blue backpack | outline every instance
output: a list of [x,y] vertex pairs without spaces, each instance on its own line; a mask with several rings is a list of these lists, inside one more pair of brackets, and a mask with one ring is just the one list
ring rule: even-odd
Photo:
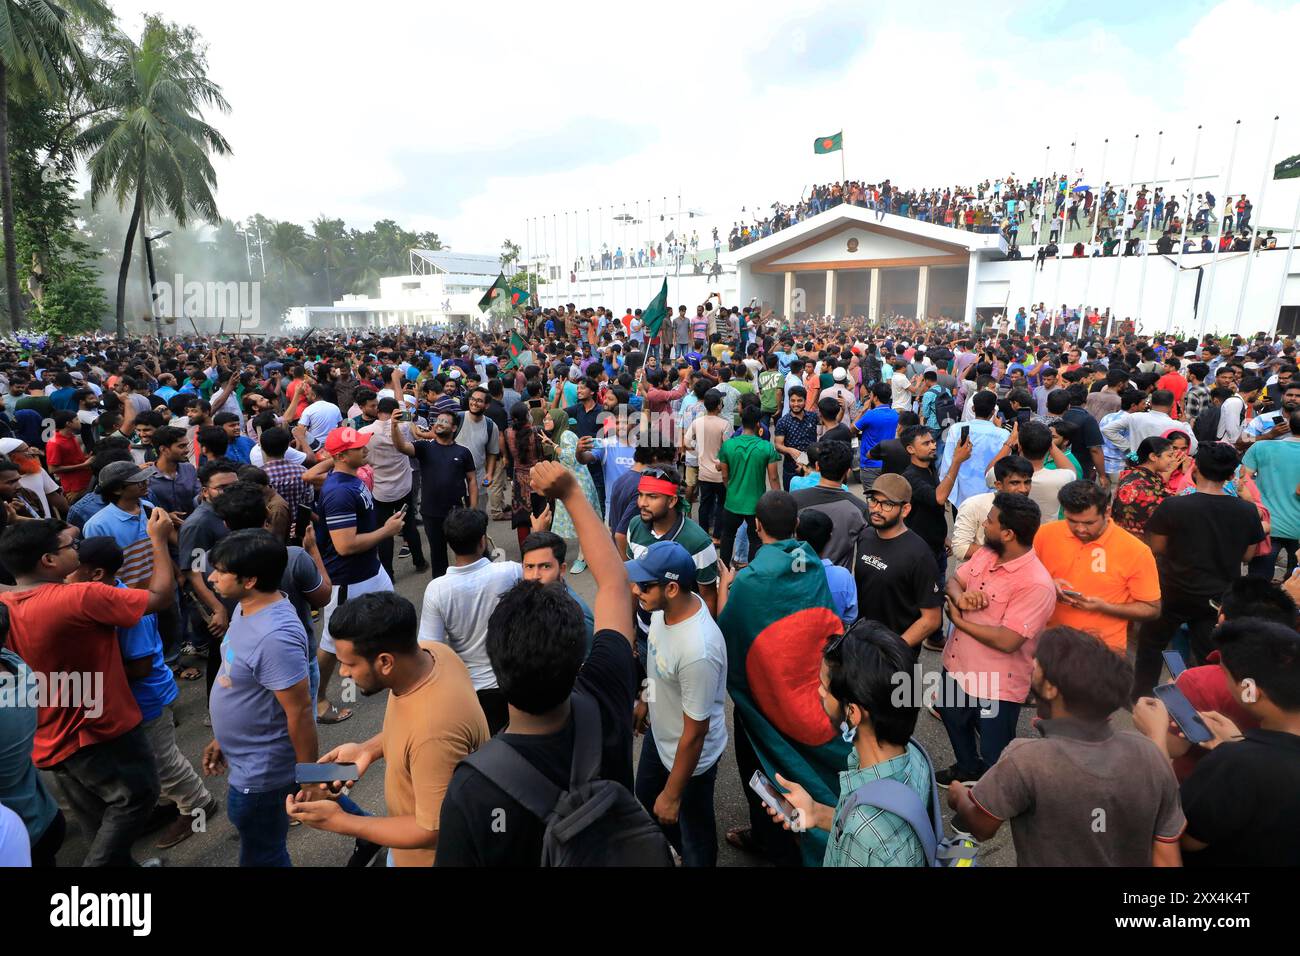
[[946,838],[939,803],[939,792],[928,753],[916,739],[910,741],[920,751],[925,760],[931,787],[929,811],[911,786],[892,779],[875,780],[858,787],[848,796],[839,809],[834,835],[837,840],[842,836],[843,824],[858,806],[869,806],[894,814],[909,824],[921,842],[929,867],[972,867],[977,865],[978,845],[966,836]]

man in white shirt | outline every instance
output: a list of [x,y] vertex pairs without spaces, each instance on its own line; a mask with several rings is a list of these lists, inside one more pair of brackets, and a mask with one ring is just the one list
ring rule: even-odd
[[[1119,448],[1126,448],[1129,453],[1135,453],[1145,439],[1152,436],[1164,436],[1171,428],[1186,433],[1190,440],[1189,454],[1194,455],[1199,444],[1188,424],[1170,417],[1174,404],[1174,394],[1169,390],[1157,389],[1150,396],[1151,407],[1149,411],[1130,413],[1126,420],[1118,419],[1111,420],[1102,431],[1104,436]],[[1127,430],[1127,442],[1124,434]]]
[[906,411],[911,410],[913,397],[911,390],[911,383],[905,372],[906,364],[905,360],[900,356],[892,360],[893,374],[890,380],[891,392],[891,407],[896,411]]
[[467,667],[492,735],[498,733],[508,721],[507,705],[488,657],[486,644],[489,621],[501,595],[522,579],[522,566],[514,562],[492,562],[486,556],[488,519],[485,512],[469,508],[456,508],[443,521],[443,533],[455,559],[446,574],[435,579],[425,588],[418,639],[423,643],[445,643],[455,650]]
[[650,736],[642,750],[635,783],[636,796],[661,825],[686,866],[715,866],[718,857],[714,794],[718,764],[728,742],[725,715],[727,652],[722,633],[697,591],[695,562],[691,555],[679,542],[666,540],[653,543],[640,559],[626,562],[628,575],[641,608],[651,613],[646,666],[648,686],[654,690],[635,706],[635,730],[644,732],[648,715]]
[[341,424],[343,416],[336,402],[332,387],[321,383],[307,382],[300,388],[308,388],[310,402],[299,418],[299,423],[306,429],[309,443],[313,449],[319,449],[323,444],[330,431]]
[[1223,402],[1220,408],[1220,417],[1216,437],[1218,441],[1236,443],[1241,437],[1246,418],[1246,409],[1248,404],[1252,404],[1263,386],[1262,380],[1254,374],[1246,374],[1241,380],[1237,393]]

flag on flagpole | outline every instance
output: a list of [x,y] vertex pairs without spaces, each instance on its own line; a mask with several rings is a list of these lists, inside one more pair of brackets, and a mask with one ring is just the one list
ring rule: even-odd
[[501,296],[509,292],[509,286],[504,277],[503,273],[499,273],[498,277],[487,290],[478,305],[480,311],[485,311]]
[[1296,154],[1276,164],[1273,178],[1276,180],[1300,178],[1300,154]]
[[521,306],[525,304],[530,297],[530,293],[525,290],[511,286],[510,289],[510,299],[512,306]]
[[836,151],[842,150],[842,131],[830,136],[820,137],[814,141],[814,150],[815,154],[824,154]]
[[658,334],[665,318],[667,317],[669,310],[667,299],[668,290],[666,277],[665,277],[660,291],[645,309],[642,316],[643,326],[647,341],[653,340]]

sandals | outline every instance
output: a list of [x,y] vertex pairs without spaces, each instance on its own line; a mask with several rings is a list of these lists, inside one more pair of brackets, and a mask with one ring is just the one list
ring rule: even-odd
[[729,829],[726,833],[726,840],[728,844],[744,852],[755,854],[761,854],[761,850],[754,836],[752,828],[748,826],[739,826]]
[[323,715],[318,712],[317,719],[317,724],[335,724],[340,723],[350,718],[353,714],[352,709],[345,709],[341,710],[336,706],[331,703]]
[[196,667],[192,666],[181,666],[179,665],[172,668],[172,673],[176,679],[190,681],[197,680],[202,676],[202,672]]

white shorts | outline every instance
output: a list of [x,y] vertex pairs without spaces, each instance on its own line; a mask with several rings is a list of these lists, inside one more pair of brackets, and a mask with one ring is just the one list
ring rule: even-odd
[[335,651],[335,644],[329,633],[329,624],[333,612],[342,603],[358,596],[369,593],[394,590],[392,582],[382,565],[377,574],[369,579],[360,582],[332,587],[330,601],[321,614],[322,624],[319,647],[332,655]]

